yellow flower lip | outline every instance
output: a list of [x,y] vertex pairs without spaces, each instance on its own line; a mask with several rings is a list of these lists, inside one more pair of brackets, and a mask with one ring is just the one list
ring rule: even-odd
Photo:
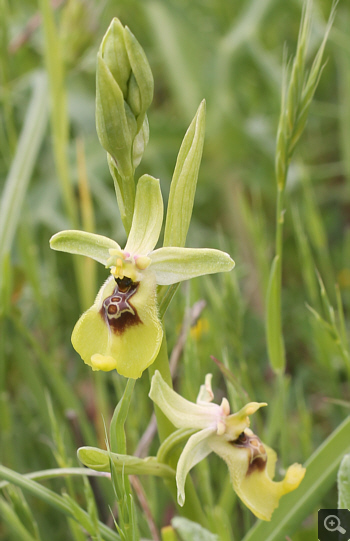
[[[212,249],[199,249],[183,248],[171,245],[156,249],[163,222],[163,202],[159,180],[144,174],[138,181],[136,191],[133,218],[124,250],[116,241],[104,236],[77,230],[62,231],[51,238],[50,245],[52,249],[89,257],[104,265],[112,274],[102,286],[93,305],[81,316],[72,333],[72,344],[83,360],[95,370],[116,370],[125,377],[138,378],[142,373],[155,359],[160,347],[163,331],[158,312],[156,285],[167,286],[202,275],[231,271],[235,263],[227,253]],[[212,413],[220,410],[220,415],[224,418],[225,411],[221,411],[219,406],[212,405],[210,409]],[[218,417],[212,416],[214,425]],[[224,424],[217,428],[224,431]],[[133,294],[131,298],[127,295],[128,291]]]

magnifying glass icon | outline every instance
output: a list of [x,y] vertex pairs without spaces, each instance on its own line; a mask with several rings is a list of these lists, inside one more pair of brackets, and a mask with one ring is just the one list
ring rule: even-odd
[[346,531],[341,525],[341,523],[339,517],[335,515],[329,515],[325,518],[324,522],[324,526],[328,531],[333,532],[337,531],[341,533],[342,534],[346,533]]

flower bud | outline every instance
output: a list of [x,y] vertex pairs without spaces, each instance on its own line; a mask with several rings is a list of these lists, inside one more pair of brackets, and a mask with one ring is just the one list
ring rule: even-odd
[[103,39],[98,54],[97,69],[96,121],[98,137],[103,148],[112,156],[119,175],[123,178],[132,178],[136,166],[140,163],[144,149],[148,141],[148,124],[146,116],[146,112],[153,98],[153,76],[143,49],[128,28],[124,28],[116,17],[111,23]]

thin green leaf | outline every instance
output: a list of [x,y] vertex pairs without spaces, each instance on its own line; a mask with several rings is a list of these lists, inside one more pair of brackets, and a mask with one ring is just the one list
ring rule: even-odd
[[350,454],[346,454],[343,458],[339,468],[337,482],[338,480],[338,509],[350,509]]
[[164,246],[177,246],[181,247],[185,246],[187,234],[191,219],[196,188],[199,169],[201,161],[204,141],[205,129],[205,101],[203,100],[200,105],[195,116],[186,133],[179,151],[170,189],[164,237]]
[[267,344],[270,363],[273,370],[278,373],[283,373],[285,366],[285,354],[282,333],[280,308],[281,304],[280,266],[281,262],[279,256],[275,256],[272,266],[267,294],[267,307],[266,318]]
[[3,260],[6,253],[10,250],[20,216],[25,197],[26,192],[46,129],[48,117],[47,80],[44,74],[40,73],[33,80],[33,92],[19,140],[15,156],[5,183],[4,189],[2,193],[0,209],[0,268],[2,269]]
[[126,454],[126,440],[124,427],[129,408],[135,384],[135,379],[128,379],[123,395],[116,407],[110,424],[110,444],[112,452],[122,454]]

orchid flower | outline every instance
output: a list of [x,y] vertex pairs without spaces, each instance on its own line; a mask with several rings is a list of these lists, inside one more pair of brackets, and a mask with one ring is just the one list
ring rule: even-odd
[[177,429],[184,428],[198,430],[188,440],[178,461],[176,472],[178,503],[182,506],[185,501],[185,481],[190,470],[213,451],[221,457],[227,464],[234,490],[246,506],[261,520],[270,520],[272,513],[278,506],[280,498],[285,494],[297,488],[304,477],[305,470],[300,464],[294,464],[288,468],[284,480],[277,482],[273,481],[277,457],[275,452],[267,446],[249,429],[250,421],[249,417],[267,403],[248,402],[238,413],[230,414],[230,405],[225,397],[220,405],[212,403],[213,395],[211,384],[212,374],[207,374],[195,404],[183,398],[166,384],[157,370],[152,379],[149,396],[168,418]]
[[115,241],[103,236],[81,231],[62,231],[51,238],[50,245],[53,249],[90,257],[105,265],[109,269],[111,274],[101,288],[92,307],[81,316],[74,328],[72,335],[72,344],[83,360],[95,370],[109,371],[115,369],[124,376],[130,378],[138,378],[157,356],[162,340],[163,332],[157,309],[156,285],[169,285],[201,275],[232,270],[235,264],[227,253],[212,249],[195,249],[175,247],[165,247],[154,250],[159,237],[163,220],[163,201],[158,180],[146,174],[138,182],[135,201],[135,208],[130,232],[124,250]]

